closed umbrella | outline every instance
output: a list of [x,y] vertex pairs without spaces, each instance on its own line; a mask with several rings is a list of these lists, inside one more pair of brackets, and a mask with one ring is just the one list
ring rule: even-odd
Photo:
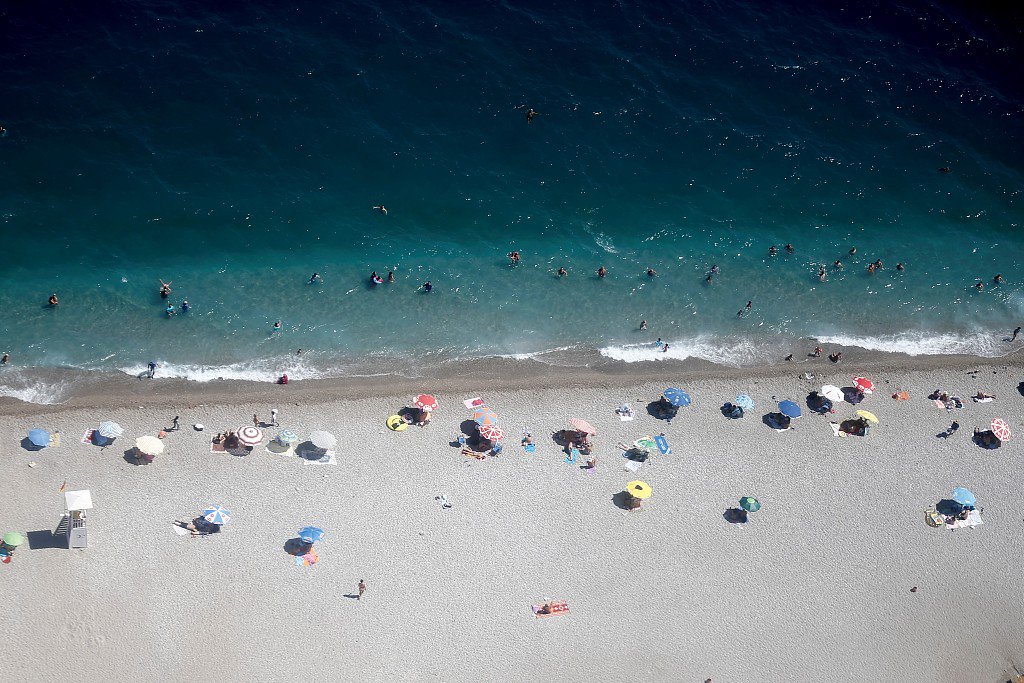
[[569,428],[591,435],[596,435],[596,429],[586,421],[579,418],[573,418],[568,421]]
[[738,406],[744,410],[750,410],[754,409],[755,403],[753,399],[749,396],[745,394],[742,394],[735,397],[734,401],[734,405]]
[[294,431],[288,430],[283,430],[278,433],[276,438],[278,442],[285,445],[289,445],[298,442],[300,438]]
[[761,505],[757,499],[749,496],[745,496],[740,499],[740,507],[749,512],[757,512],[761,507]]
[[263,433],[261,429],[251,425],[239,427],[236,433],[239,443],[244,446],[251,447],[257,445],[263,441]]
[[963,487],[958,487],[952,490],[952,499],[961,505],[967,507],[972,507],[976,506],[976,497],[971,491]]
[[214,505],[202,511],[204,519],[209,522],[214,524],[221,525],[225,524],[231,520],[232,514],[230,510],[221,505]]
[[324,530],[317,527],[307,526],[300,530],[298,533],[299,538],[308,543],[314,543],[322,539],[325,533]]
[[501,428],[496,425],[483,425],[478,428],[479,434],[484,438],[493,441],[500,441],[505,437],[505,433]]
[[310,436],[310,440],[315,447],[326,450],[332,448],[336,445],[337,441],[333,434],[325,431],[313,431]]
[[799,406],[794,402],[790,400],[783,400],[778,405],[779,411],[784,415],[793,419],[798,418],[803,414]]
[[118,423],[110,421],[103,421],[99,426],[97,431],[101,437],[113,439],[120,437],[124,431],[122,427]]
[[147,435],[136,439],[135,446],[139,451],[146,455],[155,456],[163,452],[164,448],[164,443],[155,436]]
[[874,386],[872,381],[864,377],[854,377],[854,386],[859,390],[866,394],[873,394]]
[[419,408],[425,411],[432,411],[438,409],[438,403],[436,399],[433,395],[425,394],[421,394],[414,398],[414,405]]
[[845,396],[841,389],[839,387],[832,385],[822,385],[820,393],[824,396],[829,399],[836,402],[840,402],[844,400]]
[[689,406],[691,404],[692,400],[689,394],[681,389],[677,388],[668,388],[663,392],[663,396],[673,405],[679,407]]
[[626,491],[635,498],[640,499],[647,499],[652,495],[653,491],[648,483],[637,480],[627,484]]
[[862,410],[858,410],[855,414],[860,417],[870,422],[877,424],[879,421],[877,417],[869,411]]
[[42,448],[48,446],[51,441],[51,435],[47,430],[36,428],[38,429],[32,429],[28,434],[28,438],[31,443],[37,447]]
[[3,542],[7,545],[12,547],[16,547],[20,545],[25,541],[24,537],[20,533],[16,532],[7,532],[3,537]]
[[993,433],[1000,441],[1007,441],[1011,436],[1011,432],[1007,423],[1001,418],[994,418],[991,423],[990,426]]
[[472,412],[471,417],[477,424],[482,426],[497,423],[498,417],[491,409],[485,406],[482,406],[477,408]]

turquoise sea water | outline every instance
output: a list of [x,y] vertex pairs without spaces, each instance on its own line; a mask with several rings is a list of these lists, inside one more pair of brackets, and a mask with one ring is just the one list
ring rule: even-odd
[[[1020,16],[988,16],[944,3],[862,3],[813,8],[803,3],[481,3],[285,5],[255,2],[238,11],[214,11],[199,3],[149,1],[50,11],[5,8],[0,31],[4,97],[0,101],[0,232],[5,258],[0,277],[0,345],[17,367],[0,372],[0,393],[26,395],[25,366],[137,372],[155,358],[169,375],[266,379],[288,368],[294,377],[383,372],[485,355],[546,356],[551,349],[596,349],[621,361],[698,356],[733,365],[775,361],[780,340],[806,338],[916,353],[955,352],[995,355],[1012,348],[1001,340],[1024,318]],[[188,298],[190,313],[166,317],[157,279],[173,280],[172,303]],[[395,270],[395,284],[369,287],[369,273]],[[513,269],[504,255],[515,248],[524,260]],[[710,286],[703,279],[713,263],[722,269]],[[659,354],[652,341],[670,341],[670,353]],[[416,289],[428,278],[436,288],[429,296]],[[56,310],[45,305],[51,291],[61,296]],[[885,267],[873,275],[865,268],[877,258]],[[526,107],[541,113],[528,125]],[[305,284],[315,270],[324,283]],[[750,315],[735,315],[751,299]]]

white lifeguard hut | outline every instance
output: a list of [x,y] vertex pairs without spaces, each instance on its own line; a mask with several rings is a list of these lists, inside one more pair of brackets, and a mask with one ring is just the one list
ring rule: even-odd
[[86,511],[93,508],[90,490],[65,492],[66,513],[65,513],[68,548],[86,548],[88,544],[87,531],[87,516]]

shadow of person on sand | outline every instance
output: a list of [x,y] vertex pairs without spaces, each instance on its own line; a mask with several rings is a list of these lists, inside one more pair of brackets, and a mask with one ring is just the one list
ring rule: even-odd
[[627,491],[621,490],[612,495],[612,501],[614,505],[620,509],[628,511],[631,510],[630,504],[631,500],[631,496]]

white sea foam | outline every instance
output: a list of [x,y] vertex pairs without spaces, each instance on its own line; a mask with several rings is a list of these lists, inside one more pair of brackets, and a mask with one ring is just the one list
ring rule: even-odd
[[663,351],[662,346],[652,343],[602,347],[599,353],[605,357],[628,363],[647,361],[684,360],[690,358],[698,358],[717,364],[735,367],[741,367],[761,364],[768,361],[772,356],[773,347],[766,344],[760,344],[748,339],[723,339],[704,336],[695,338],[678,340],[668,340],[669,348],[667,352]]
[[541,360],[541,357],[550,354],[569,350],[575,347],[569,346],[563,346],[555,348],[541,351],[524,353],[500,354],[496,354],[494,357],[506,359],[521,360]]
[[[225,365],[203,365],[163,363],[157,360],[156,378],[176,378],[199,382],[206,382],[218,380],[237,380],[263,382],[274,382],[284,373],[288,374],[290,380],[314,379],[330,375],[294,358],[280,358],[276,359],[261,359]],[[122,372],[134,376],[139,376],[147,372],[147,365],[141,364],[117,368]]]
[[873,350],[911,355],[970,355],[984,357],[998,357],[1013,349],[1002,337],[988,334],[974,333],[964,335],[951,333],[924,335],[908,333],[871,337],[865,337],[841,335],[823,335],[816,338],[822,343],[856,347]]
[[23,402],[46,405],[59,404],[65,402],[70,394],[68,382],[62,381],[53,382],[39,379],[30,379],[18,377],[5,378],[0,383],[0,396],[12,397]]

